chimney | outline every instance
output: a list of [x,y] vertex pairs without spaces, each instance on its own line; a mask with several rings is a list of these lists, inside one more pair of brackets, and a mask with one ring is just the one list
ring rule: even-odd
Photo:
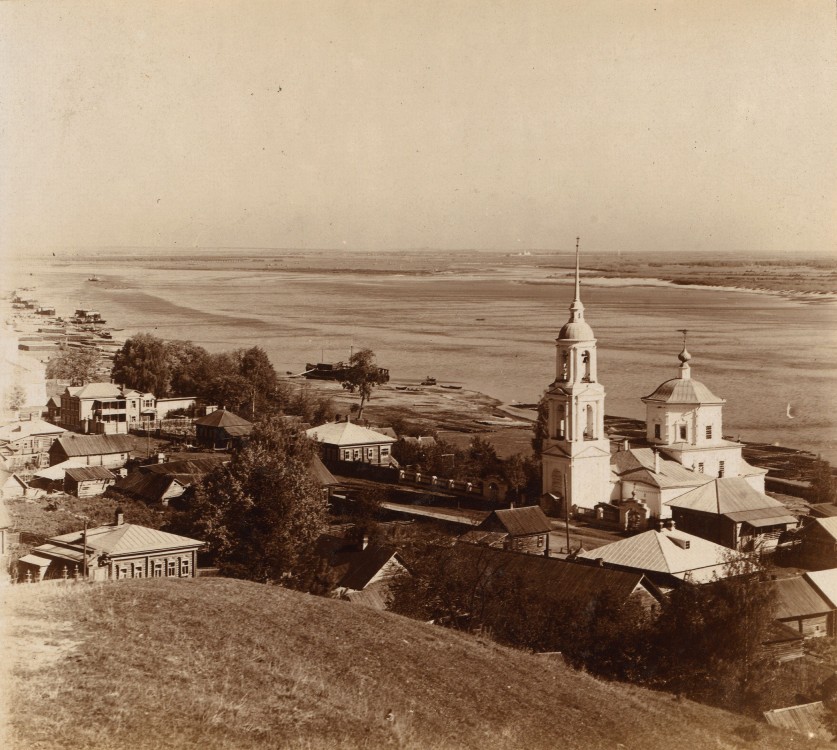
[[628,439],[624,439],[623,444],[623,451],[627,452],[628,451],[630,450],[630,443]]
[[675,526],[676,527],[675,521],[672,517],[672,519],[668,519],[666,523],[666,528],[672,531],[676,530]]
[[124,524],[124,513],[122,507],[117,507],[115,511],[115,524],[113,525],[119,526]]

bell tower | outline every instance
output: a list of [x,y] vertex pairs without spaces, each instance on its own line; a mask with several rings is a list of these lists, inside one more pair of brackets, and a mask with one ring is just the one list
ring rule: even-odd
[[565,507],[574,512],[593,509],[597,503],[609,501],[610,446],[604,427],[604,389],[597,379],[597,363],[596,340],[591,328],[584,319],[584,308],[580,296],[580,270],[579,241],[577,237],[576,244],[575,294],[570,307],[570,319],[562,328],[556,341],[556,377],[545,393],[548,415],[547,435],[543,444],[542,460],[543,490],[560,498]]

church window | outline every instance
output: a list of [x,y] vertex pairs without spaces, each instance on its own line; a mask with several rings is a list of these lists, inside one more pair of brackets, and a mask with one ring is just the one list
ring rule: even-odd
[[659,424],[655,424],[654,427],[654,437],[657,439],[661,439],[661,425]]
[[706,439],[712,439],[712,427],[711,425],[707,425],[705,429],[705,435]]
[[679,425],[679,437],[681,441],[686,441],[687,439],[687,426],[685,425]]
[[718,476],[720,478],[724,476],[725,468],[725,462],[723,461],[719,461],[719,465]]
[[563,480],[563,475],[561,471],[557,469],[552,471],[551,480],[551,493],[563,498],[564,493]]
[[583,373],[582,382],[591,382],[590,355],[590,351],[583,351],[581,356],[581,360],[583,367]]
[[561,353],[561,381],[567,381],[569,376],[569,354],[566,350]]
[[594,411],[593,406],[588,404],[586,408],[586,427],[584,433],[584,439],[595,439],[594,426]]

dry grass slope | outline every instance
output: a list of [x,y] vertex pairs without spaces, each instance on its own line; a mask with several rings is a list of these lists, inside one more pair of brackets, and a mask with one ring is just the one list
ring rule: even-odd
[[3,591],[10,629],[6,657],[11,659],[11,746],[13,750],[219,748],[471,748],[485,750],[513,748],[785,748],[812,744],[804,740],[721,711],[628,686],[604,683],[538,657],[393,615],[271,587],[227,579],[144,580],[105,584],[53,584],[10,587]]

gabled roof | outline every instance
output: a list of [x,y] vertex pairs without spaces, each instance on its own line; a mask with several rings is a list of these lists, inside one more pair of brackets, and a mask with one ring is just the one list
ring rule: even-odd
[[334,477],[332,473],[327,469],[318,456],[314,455],[309,465],[309,473],[312,479],[321,487],[325,487],[339,484],[338,480]]
[[[738,477],[717,478],[699,487],[689,491],[667,502],[669,506],[709,513],[726,515],[752,511],[772,511],[775,516],[790,516],[787,507],[780,502],[759,492],[748,483],[746,479]],[[736,520],[747,520],[743,517]],[[767,517],[762,515],[757,517]],[[795,517],[790,518],[795,521]]]
[[386,545],[370,544],[364,548],[355,541],[323,533],[316,543],[315,555],[325,561],[329,568],[337,577],[334,585],[338,588],[345,588],[359,591],[364,589],[389,561],[395,558],[400,565],[405,566],[396,548]]
[[118,385],[111,383],[98,382],[100,383],[90,383],[77,389],[68,389],[73,396],[84,399],[107,398],[116,398],[120,396],[122,392]]
[[66,430],[57,426],[40,419],[33,419],[31,420],[21,420],[15,421],[0,427],[0,441],[15,441],[33,436],[40,436],[59,435],[66,432]]
[[[130,523],[123,523],[96,527],[87,531],[87,547],[101,554],[118,555],[158,551],[167,549],[202,546],[204,542],[174,534]],[[54,537],[47,540],[47,544],[83,549],[84,543],[81,530],[71,533]]]
[[776,593],[776,603],[775,618],[782,619],[819,615],[833,611],[834,607],[822,597],[812,585],[804,578],[800,576],[792,578],[781,579],[771,582]]
[[479,528],[486,529],[500,525],[511,537],[549,533],[551,529],[551,524],[539,506],[524,506],[516,508],[495,510],[481,523]]
[[837,568],[818,571],[806,572],[803,576],[828,603],[837,611]]
[[74,481],[81,481],[100,480],[115,479],[115,475],[105,467],[99,466],[83,466],[85,467],[68,468],[66,471],[66,476],[70,476]]
[[702,538],[676,530],[651,530],[579,554],[579,558],[591,560],[602,559],[606,564],[681,577],[688,572],[715,568],[729,562],[732,553],[729,549]]
[[220,466],[229,462],[229,457],[225,455],[196,458],[144,465],[139,467],[140,473],[151,473],[175,477],[183,483],[190,484],[199,482],[204,476]]
[[834,740],[834,736],[828,728],[829,718],[829,712],[822,701],[766,711],[763,714],[767,723],[773,726],[784,728],[801,734],[810,740],[816,738],[827,741]]
[[85,459],[77,458],[70,458],[60,463],[35,471],[33,476],[43,478],[54,481],[63,480],[65,474],[68,469],[83,466]]
[[545,596],[554,601],[571,601],[581,608],[591,605],[595,598],[606,593],[624,600],[640,588],[644,588],[655,595],[660,595],[655,586],[640,571],[622,571],[535,555],[496,549],[491,547],[460,543],[457,548],[466,559],[472,561],[472,568],[500,579],[509,576],[520,576],[536,585]]
[[682,378],[678,377],[664,382],[651,394],[642,398],[643,403],[649,401],[673,404],[722,404],[726,401],[716,396],[701,382],[688,378]]
[[804,526],[801,532],[805,537],[812,533],[824,533],[837,541],[837,516],[831,516],[833,517],[810,519]]
[[74,433],[57,439],[53,446],[58,445],[68,457],[78,456],[99,455],[118,453],[127,453],[134,450],[134,439],[127,435],[78,435]]
[[223,409],[218,409],[205,416],[193,421],[195,425],[211,427],[222,427],[229,431],[229,428],[247,428],[252,429],[253,424],[231,412]]
[[115,491],[153,503],[159,503],[174,484],[179,485],[184,492],[187,485],[180,481],[173,475],[137,471],[118,481],[112,488]]
[[310,438],[329,445],[346,446],[377,444],[387,444],[397,442],[394,438],[376,431],[348,422],[331,422],[306,430],[306,435]]
[[[656,460],[652,448],[633,448],[626,451],[619,451],[611,456],[611,465],[622,480],[640,482],[661,488],[698,486],[711,482],[713,478],[699,472],[687,469],[678,462],[666,458],[661,455]],[[655,471],[657,460],[659,464],[659,472]]]
[[837,505],[830,503],[818,503],[810,505],[811,514],[817,517],[837,517]]
[[[23,490],[29,485],[14,472],[10,472],[4,469],[0,469],[0,487],[5,487],[7,483],[19,485]],[[2,503],[2,499],[0,497],[0,503]]]

